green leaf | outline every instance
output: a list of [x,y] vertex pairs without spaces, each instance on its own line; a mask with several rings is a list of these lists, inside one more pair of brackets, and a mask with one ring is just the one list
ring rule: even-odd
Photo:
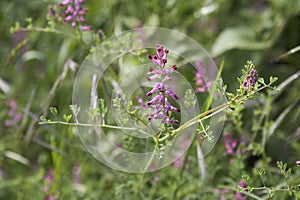
[[45,116],[40,116],[40,120],[43,122],[48,122],[52,120],[48,120]]
[[63,117],[66,122],[69,122],[71,120],[72,116],[72,114],[68,115],[64,114]]
[[260,77],[258,80],[258,82],[263,84],[264,86],[265,84],[265,82],[263,77]]
[[240,27],[236,27],[228,28],[221,33],[214,43],[212,47],[212,56],[215,57],[220,55],[229,50],[235,49],[252,50],[258,50],[268,48],[272,45],[272,41],[271,39],[266,41],[257,41],[256,36],[255,30],[253,28],[244,26],[238,26]]
[[82,41],[87,45],[91,45],[93,41],[93,35],[92,31],[83,31],[82,34]]
[[271,82],[269,83],[270,85],[277,81],[279,79],[277,77],[273,77],[271,75],[269,81]]
[[58,111],[56,107],[50,107],[50,109],[49,109],[51,114],[55,117],[57,117]]

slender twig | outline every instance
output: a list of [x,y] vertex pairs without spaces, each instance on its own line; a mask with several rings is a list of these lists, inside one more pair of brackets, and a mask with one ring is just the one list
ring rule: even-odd
[[198,172],[200,176],[201,174],[201,182],[203,182],[206,178],[206,164],[204,158],[203,153],[200,146],[200,142],[201,141],[197,140],[196,149],[197,156],[198,166]]
[[72,123],[60,121],[46,121],[44,122],[39,122],[40,126],[41,125],[49,124],[47,125],[54,124],[58,124],[70,126],[76,126],[91,127],[95,127],[108,128],[112,129],[127,130],[135,130],[147,135],[150,135],[144,131],[137,128],[126,127],[114,126],[110,125],[94,124],[78,123]]
[[153,138],[155,142],[156,144],[158,140],[158,137],[155,131],[142,119],[137,115],[135,113],[131,112],[129,112],[130,115],[134,117],[139,121],[147,128],[151,131]]
[[23,31],[27,32],[32,31],[43,32],[50,33],[54,33],[68,36],[69,37],[76,38],[76,35],[72,34],[69,34],[65,32],[56,30],[57,29],[50,28],[46,27],[48,28],[35,27],[31,27],[33,28],[19,28],[18,31]]
[[261,88],[259,88],[256,90],[251,92],[246,95],[239,98],[239,96],[236,97],[231,99],[232,100],[228,102],[219,106],[215,107],[200,114],[191,119],[181,126],[172,132],[171,136],[175,136],[177,134],[181,131],[187,128],[195,123],[195,121],[196,121],[212,113],[214,113],[220,110],[220,109],[224,109],[229,107],[232,104],[237,101],[243,101],[248,98],[255,93],[260,91],[264,89],[269,87],[273,89],[270,85],[268,85],[264,84]]
[[298,46],[297,46],[294,48],[283,54],[282,54],[279,56],[272,60],[270,61],[272,62],[276,62],[288,56],[297,52],[298,51],[300,51],[300,45]]

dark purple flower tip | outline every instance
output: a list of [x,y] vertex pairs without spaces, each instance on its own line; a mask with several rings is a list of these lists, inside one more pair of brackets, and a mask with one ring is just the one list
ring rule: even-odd
[[243,82],[243,87],[246,88],[247,88],[248,84],[248,82],[246,81]]
[[156,79],[160,77],[160,74],[153,74],[155,75],[146,77],[148,81],[150,81]]
[[178,120],[172,119],[167,118],[166,121],[167,123],[178,124],[180,122]]
[[163,48],[158,48],[157,51],[157,56],[160,60],[163,56],[164,54]]
[[173,90],[169,85],[166,91],[166,94],[176,100],[179,100],[179,97]]
[[169,53],[169,49],[166,48],[165,51],[166,55],[167,54]]
[[181,110],[180,109],[173,106],[171,106],[171,110],[175,112],[180,112]]
[[175,65],[173,65],[172,68],[174,71],[177,70],[177,66]]
[[151,61],[152,59],[152,55],[150,54],[148,54],[148,57]]
[[152,60],[151,58],[152,63],[156,65],[160,65],[160,61],[157,56],[156,54],[155,56],[153,56]]
[[55,17],[56,16],[56,12],[52,5],[49,5],[48,8],[49,12],[52,17]]
[[147,96],[150,96],[154,94],[152,91],[148,91],[150,92],[146,93]]
[[297,162],[296,160],[296,165],[299,166],[300,166],[300,160],[298,160]]
[[164,95],[160,94],[156,96],[151,100],[152,101],[147,102],[148,107],[149,106],[156,102],[161,102],[163,98],[163,96]]
[[158,83],[153,87],[154,88],[145,95],[150,96],[153,94],[157,92],[160,92],[164,90],[164,85],[160,83]]

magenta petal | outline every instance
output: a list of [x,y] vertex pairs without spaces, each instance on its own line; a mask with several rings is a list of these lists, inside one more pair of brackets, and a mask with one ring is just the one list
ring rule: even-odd
[[83,31],[91,30],[93,28],[90,26],[80,26],[80,30]]

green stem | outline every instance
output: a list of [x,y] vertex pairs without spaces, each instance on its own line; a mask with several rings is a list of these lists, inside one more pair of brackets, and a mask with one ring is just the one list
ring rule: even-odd
[[47,28],[33,27],[31,28],[19,28],[18,31],[27,31],[25,32],[33,31],[44,32],[49,33],[53,33],[65,35],[69,37],[75,38],[77,37],[73,34],[68,34],[64,32],[56,30],[57,29]]
[[247,99],[252,95],[255,93],[260,91],[268,87],[270,87],[270,85],[265,85],[256,90],[251,92],[246,95],[241,97],[239,96],[237,96],[231,99],[232,100],[228,102],[219,106],[215,107],[200,114],[191,119],[181,126],[175,130],[174,130],[170,136],[174,136],[178,134],[181,131],[187,128],[192,125],[198,120],[210,114],[218,111],[221,109],[227,108],[228,107],[232,104],[237,101],[243,101]]
[[77,123],[72,123],[60,121],[50,121],[46,122],[39,122],[40,125],[53,124],[58,124],[72,126],[77,126],[92,127],[96,127],[107,128],[123,130],[136,130],[144,134],[148,135],[149,134],[145,132],[136,128],[125,127],[115,126],[108,125],[94,124]]
[[153,137],[155,142],[157,143],[158,139],[158,137],[155,131],[142,119],[137,115],[135,113],[131,112],[129,112],[130,115],[134,117],[139,121],[147,128],[151,131]]
[[171,135],[174,136],[180,132],[181,131],[187,128],[193,124],[194,124],[194,122],[207,115],[217,111],[220,109],[225,108],[230,106],[231,102],[227,102],[229,103],[226,103],[211,109],[205,112],[198,115],[191,119],[181,126],[175,130],[173,131]]

